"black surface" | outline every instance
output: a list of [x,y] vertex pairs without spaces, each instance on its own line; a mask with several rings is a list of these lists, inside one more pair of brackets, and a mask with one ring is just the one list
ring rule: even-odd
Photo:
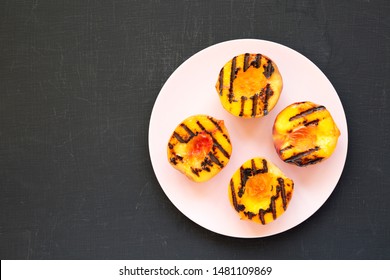
[[[390,1],[252,1],[1,1],[0,6],[0,235],[0,259],[390,259],[390,206],[389,153],[390,9]],[[347,162],[338,186],[322,208],[301,225],[279,235],[251,240],[225,237],[211,232],[190,221],[173,206],[160,187],[155,177],[148,154],[148,126],[153,104],[164,82],[179,65],[198,51],[215,43],[238,38],[254,38],[274,41],[293,48],[313,61],[327,76],[338,92],[346,112],[349,129],[349,146]]]

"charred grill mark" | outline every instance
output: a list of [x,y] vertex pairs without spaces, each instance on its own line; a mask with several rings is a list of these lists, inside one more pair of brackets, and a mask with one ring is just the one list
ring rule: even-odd
[[170,161],[173,165],[177,165],[177,158],[176,157],[172,157],[171,156]]
[[230,184],[231,192],[233,205],[236,211],[239,212],[244,210],[245,208],[245,206],[241,204],[238,204],[237,199],[235,192],[234,183],[232,179],[230,182]]
[[200,122],[199,120],[196,122],[200,129],[207,132],[208,133],[209,133],[205,128]]
[[313,148],[311,148],[303,152],[299,153],[284,160],[287,163],[294,163],[298,165],[303,164],[305,164],[302,162],[302,158],[313,153],[314,152],[319,150],[319,147],[317,146]]
[[234,100],[234,95],[233,91],[229,89],[229,92],[228,97],[229,103],[232,103]]
[[220,132],[223,132],[223,130],[221,126],[219,125],[218,121],[217,121],[213,118],[212,117],[208,117],[208,118],[216,127]]
[[264,158],[262,161],[263,167],[262,169],[257,169],[254,171],[254,175],[259,174],[267,173],[268,171],[268,167],[267,162]]
[[190,129],[189,128],[186,124],[182,123],[180,126],[185,129],[188,134],[190,135],[189,139],[187,139],[187,143],[192,137],[194,137],[196,134]]
[[251,66],[254,66],[255,68],[259,68],[261,64],[261,54],[256,54],[255,60],[251,62]]
[[220,150],[225,157],[229,159],[230,158],[230,154],[222,147],[212,135],[210,135],[213,141],[213,145]]
[[300,118],[311,114],[317,111],[324,110],[325,108],[325,106],[321,106],[323,105],[315,107],[314,107],[304,111],[298,114],[291,117],[290,117],[289,121],[292,121]]
[[270,86],[270,84],[267,84],[266,87],[263,88],[261,92],[261,96],[263,100],[264,107],[263,110],[263,114],[264,116],[268,114],[269,113],[268,108],[268,104],[269,98],[273,95],[273,91]]
[[276,205],[276,200],[281,197],[282,201],[283,209],[286,211],[288,203],[289,198],[291,197],[291,193],[287,194],[285,188],[284,179],[279,177],[277,180],[279,184],[276,188],[276,195],[272,196],[271,199],[269,207],[266,209],[259,209],[258,215],[260,220],[262,224],[265,224],[265,220],[264,216],[268,213],[272,213],[272,216],[274,220],[277,218]]
[[255,174],[257,169],[255,162],[254,158],[253,160],[252,158],[251,163],[252,172]]
[[173,149],[174,146],[170,143],[168,143],[168,145],[169,149]]
[[196,168],[191,167],[191,169],[192,173],[193,173],[197,176],[199,177],[200,176],[199,173],[200,171],[201,173],[202,169]]
[[244,58],[244,63],[243,70],[244,72],[247,71],[248,68],[252,66],[256,68],[259,68],[261,64],[261,54],[256,54],[256,56],[254,60],[253,60],[249,63],[251,56],[251,54],[247,53],[245,53]]
[[225,157],[229,159],[230,157],[230,155],[214,137],[211,132],[207,131],[204,126],[199,122],[201,121],[197,121],[197,125],[204,131],[209,134],[212,139],[213,142],[213,146],[219,149]]
[[300,165],[298,166],[304,167],[302,166],[306,166],[317,163],[323,160],[325,158],[321,157],[316,157],[314,158],[309,160],[301,163],[296,163]]
[[248,69],[249,65],[249,63],[248,65],[250,55],[249,53],[245,53],[244,58],[244,65],[243,70],[244,72]]
[[201,162],[201,166],[203,170],[205,170],[209,172],[212,170],[209,168],[213,166],[213,164],[210,158],[209,157],[205,157],[205,159]]
[[208,154],[211,161],[212,162],[216,164],[222,168],[224,167],[224,166],[215,155],[211,152]]
[[239,188],[238,195],[241,198],[245,191],[245,183],[247,179],[244,172],[244,168],[241,167],[240,170],[240,180],[241,184],[240,185],[241,187]]
[[224,132],[218,121],[211,117],[208,117],[209,119],[216,127],[221,133],[223,133],[224,138],[226,139],[229,144],[230,142],[230,140],[228,135],[224,133],[222,132]]
[[271,77],[274,71],[274,69],[272,61],[269,58],[266,66],[265,64],[263,67],[264,69],[263,75],[264,73],[264,75],[268,80]]
[[235,56],[232,60],[231,67],[230,80],[230,84],[228,98],[230,103],[233,102],[234,98],[233,86],[233,82],[236,77],[237,70],[236,67],[236,58]]
[[290,149],[294,147],[293,145],[290,145],[286,146],[286,147],[282,149],[281,148],[279,152],[281,153],[285,152],[285,151]]
[[237,199],[236,197],[234,185],[233,180],[231,180],[230,183],[231,192],[232,198],[232,202],[234,207],[237,212],[239,212],[238,207]]
[[240,187],[238,193],[239,198],[240,196],[241,198],[245,191],[245,188],[246,182],[251,175],[252,174],[251,169],[240,167]]
[[176,139],[181,143],[185,143],[189,142],[185,140],[175,131],[173,134]]
[[271,198],[270,209],[269,207],[271,214],[272,212],[272,214],[274,221],[277,217],[276,209],[276,205],[275,200],[278,198],[274,196],[272,197]]
[[264,215],[265,217],[266,211],[264,209],[260,209],[258,214],[259,216],[259,218],[261,222],[264,226],[265,223],[265,220]]
[[268,167],[267,162],[264,158],[262,161],[263,165],[263,173],[267,173],[268,171]]
[[223,84],[224,72],[224,68],[222,68],[219,75],[219,93],[221,97],[223,93]]
[[252,220],[251,219],[255,216],[256,216],[256,214],[252,212],[248,211],[243,213],[248,217],[248,219]]
[[244,114],[244,109],[245,103],[247,99],[247,97],[245,96],[241,96],[241,107],[240,111],[239,116],[243,116]]
[[[173,134],[176,139],[181,143],[188,143],[195,135],[196,137],[196,133],[195,133],[190,129],[189,128],[186,124],[182,123],[180,125],[189,135],[190,136],[186,139],[183,138],[180,134],[175,131],[174,132]],[[173,149],[173,146],[172,147]]]
[[287,202],[286,192],[285,188],[284,179],[279,177],[277,180],[278,180],[279,186],[277,187],[277,191],[278,189],[279,188],[281,195],[283,205],[283,209],[285,210],[287,209],[287,205],[288,201]]
[[255,94],[251,97],[252,101],[252,112],[251,116],[254,117],[256,116],[257,112],[257,108],[259,96],[259,94],[257,93]]
[[315,120],[308,122],[304,122],[304,126],[317,126],[319,122],[319,119],[315,119]]

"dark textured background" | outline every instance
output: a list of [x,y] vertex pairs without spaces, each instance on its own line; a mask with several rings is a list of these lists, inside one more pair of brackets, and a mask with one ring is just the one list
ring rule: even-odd
[[[390,207],[389,152],[390,10],[390,1],[261,1],[78,1],[42,0],[26,1],[0,1],[0,259],[390,259]],[[247,240],[224,237],[206,230],[186,218],[170,203],[155,178],[148,154],[148,126],[153,104],[164,82],[181,63],[200,50],[216,43],[237,38],[254,38],[275,41],[297,50],[314,62],[332,82],[343,102],[349,127],[349,149],[345,169],[337,187],[325,205],[304,223],[286,232],[271,237]]]

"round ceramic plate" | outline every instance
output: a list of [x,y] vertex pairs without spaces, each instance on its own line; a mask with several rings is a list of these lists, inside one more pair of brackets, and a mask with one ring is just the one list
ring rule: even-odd
[[[149,148],[151,160],[157,178],[167,197],[183,214],[196,223],[214,232],[227,236],[249,238],[264,237],[283,232],[305,221],[323,205],[335,188],[342,173],[346,159],[348,142],[347,122],[341,101],[332,85],[324,74],[309,60],[299,53],[285,46],[268,41],[252,39],[244,39],[223,42],[204,49],[188,59],[171,75],[162,88],[155,103],[151,116],[149,130]],[[272,128],[276,115],[287,106],[297,101],[311,101],[325,106],[331,113],[341,132],[337,147],[332,156],[319,164],[302,168],[285,163],[279,159],[273,146],[272,135]],[[226,62],[235,56],[243,53],[260,53],[269,57],[277,64],[284,81],[283,91],[276,106],[267,116],[257,119],[243,119],[236,117],[225,111],[220,103],[218,94],[215,87],[220,70]],[[167,157],[167,147],[168,141],[176,126],[186,118],[196,114],[206,114],[224,121],[230,135],[233,148],[232,155],[228,164],[220,173],[205,183],[196,183],[191,181],[169,164]],[[265,157],[278,166],[288,177],[292,178],[295,184],[294,193],[286,212],[273,222],[266,225],[241,220],[228,201],[228,187],[231,176],[244,162],[253,157]]]

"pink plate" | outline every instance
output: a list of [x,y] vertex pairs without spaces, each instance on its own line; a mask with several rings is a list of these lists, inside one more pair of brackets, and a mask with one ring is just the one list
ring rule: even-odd
[[[227,236],[249,238],[270,236],[288,230],[306,220],[322,206],[335,188],[342,173],[347,156],[348,138],[347,122],[341,101],[329,80],[312,62],[299,53],[285,46],[268,41],[252,39],[241,39],[216,44],[201,51],[191,57],[175,70],[163,86],[157,98],[151,116],[149,130],[149,148],[151,160],[157,178],[166,195],[175,206],[192,221],[209,230]],[[336,150],[330,158],[319,164],[303,168],[287,164],[280,160],[275,151],[272,140],[272,128],[276,115],[287,106],[297,101],[311,101],[325,106],[331,113],[341,132]],[[276,106],[267,116],[257,119],[243,119],[236,117],[225,111],[220,103],[215,87],[220,70],[224,64],[234,56],[247,52],[264,54],[276,63],[282,75],[284,83],[282,94]],[[186,118],[196,114],[206,114],[225,121],[226,126],[230,134],[233,150],[230,161],[224,169],[212,179],[204,183],[193,183],[170,165],[167,158],[167,145],[169,138],[178,124]],[[228,197],[228,188],[231,175],[247,160],[257,156],[267,158],[279,167],[288,177],[292,178],[295,184],[293,197],[286,212],[276,220],[266,225],[257,224],[253,222],[240,220],[237,214],[230,204]]]

